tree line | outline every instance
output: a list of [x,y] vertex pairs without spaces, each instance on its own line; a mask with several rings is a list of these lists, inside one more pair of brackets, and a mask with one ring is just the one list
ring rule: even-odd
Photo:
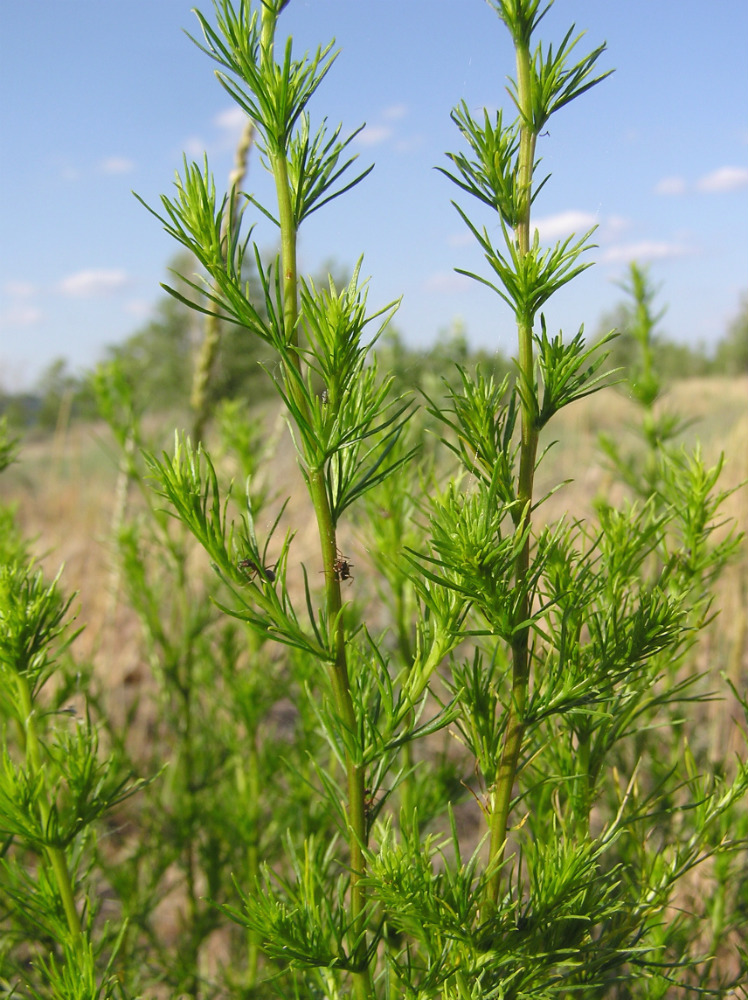
[[[187,409],[195,360],[203,333],[199,315],[178,299],[166,294],[158,301],[152,317],[139,329],[119,343],[106,348],[104,362],[115,361],[146,409],[153,409],[157,400],[159,409],[178,411]],[[464,325],[457,321],[440,331],[432,344],[424,347],[411,346],[402,331],[391,324],[376,347],[381,371],[393,375],[399,391],[425,390],[455,378],[455,363],[464,366],[479,362],[485,371],[500,377],[514,369],[513,360],[499,351],[490,352],[471,346]],[[0,392],[0,413],[13,425],[52,430],[62,418],[93,419],[98,415],[89,371],[73,372],[64,358],[58,358],[49,365],[30,392],[18,393]],[[689,345],[658,331],[652,339],[653,363],[665,381],[706,376],[736,376],[748,374],[748,291],[743,294],[737,312],[720,341],[711,352],[704,344]],[[263,344],[235,325],[223,324],[218,354],[208,389],[211,406],[223,400],[249,397],[255,401],[269,394],[268,381],[262,377]],[[608,346],[611,364],[629,375],[638,353],[632,330],[637,320],[630,302],[624,300],[599,318],[595,340],[615,329],[619,334]],[[325,266],[343,285],[346,273],[334,264]],[[257,302],[262,300],[255,273],[248,273],[246,278],[257,291]],[[173,271],[184,271],[185,260],[174,260]]]

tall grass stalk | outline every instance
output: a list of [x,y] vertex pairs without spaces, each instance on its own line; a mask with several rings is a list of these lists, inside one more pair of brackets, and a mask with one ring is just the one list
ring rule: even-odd
[[[202,343],[196,359],[191,390],[190,402],[194,415],[192,429],[192,437],[197,443],[201,440],[210,415],[210,406],[208,391],[218,352],[220,337],[220,324],[216,310],[211,310],[205,317]],[[247,173],[254,132],[254,124],[251,119],[247,119],[235,152],[235,163],[229,177],[229,190],[221,236],[224,241],[229,230],[235,230],[239,222],[239,200],[238,193]]]

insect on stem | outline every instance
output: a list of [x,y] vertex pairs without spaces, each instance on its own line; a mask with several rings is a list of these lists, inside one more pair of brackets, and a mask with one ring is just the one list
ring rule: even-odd
[[333,565],[333,570],[337,581],[344,581],[348,580],[352,582],[354,578],[351,572],[353,565],[339,550],[336,559]]
[[275,568],[278,564],[274,564],[271,568],[259,565],[249,558],[243,558],[238,563],[238,568],[248,575],[250,579],[254,579],[258,575],[262,576],[270,582],[274,582],[276,578]]

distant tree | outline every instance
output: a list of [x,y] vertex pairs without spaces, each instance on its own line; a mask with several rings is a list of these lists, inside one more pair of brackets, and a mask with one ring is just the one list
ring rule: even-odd
[[[199,321],[196,314],[183,303],[168,294],[158,301],[151,319],[140,329],[118,344],[110,346],[107,351],[107,359],[116,361],[140,400],[147,401],[151,407],[160,409],[185,406],[188,398],[194,351],[199,335]],[[188,274],[195,268],[183,255],[171,262],[175,272]]]
[[617,337],[607,345],[606,350],[609,355],[608,363],[611,367],[622,368],[627,372],[631,371],[636,363],[637,355],[637,342],[632,332],[633,326],[633,311],[627,302],[620,302],[610,310],[602,314],[598,322],[595,340],[599,340],[611,331],[616,331]]
[[208,394],[213,406],[223,399],[238,399],[248,396],[254,400],[261,396],[269,395],[270,389],[267,380],[257,377],[261,372],[260,367],[267,352],[263,350],[263,343],[256,337],[250,337],[246,329],[230,324],[223,324],[216,364]]
[[169,298],[164,298],[157,305],[152,319],[142,328],[121,343],[110,347],[107,352],[110,360],[116,360],[139,395],[165,406],[182,403],[186,400],[189,373],[191,369],[191,349],[195,331],[191,327],[191,317],[180,304]]
[[[117,361],[123,374],[131,384],[139,402],[149,409],[186,409],[189,404],[194,365],[203,334],[203,317],[174,295],[166,294],[156,304],[152,318],[140,329],[120,343],[108,347],[107,359]],[[248,337],[246,331],[231,324],[222,324],[218,352],[208,389],[211,402],[248,395],[254,400],[257,386],[249,384],[257,374],[261,351],[256,338]],[[199,291],[188,282],[199,284],[196,262],[186,254],[180,254],[171,261],[165,284],[189,301],[199,301]],[[251,284],[257,282],[256,275],[252,274],[247,277]]]
[[26,428],[34,424],[39,410],[39,398],[32,392],[27,391],[20,393],[0,393],[0,418],[7,420],[8,426],[14,429]]
[[35,384],[33,394],[36,400],[36,405],[30,413],[31,422],[44,430],[53,430],[61,425],[65,425],[73,418],[90,418],[94,412],[91,396],[87,390],[85,376],[71,371],[65,358],[57,358],[44,371]]
[[490,353],[471,348],[465,327],[459,319],[448,327],[440,330],[434,343],[426,348],[409,347],[398,329],[390,326],[380,340],[377,347],[377,357],[381,374],[394,376],[396,391],[402,394],[408,391],[420,390],[430,394],[441,395],[444,384],[456,384],[458,377],[455,364],[468,368],[479,363],[484,373],[501,379],[514,365],[498,351]]
[[748,374],[748,290],[742,295],[738,312],[730,324],[726,335],[717,347],[714,360],[714,369],[716,373],[733,375]]
[[[108,360],[115,360],[135,391],[138,400],[151,409],[188,409],[195,364],[204,333],[204,314],[196,312],[181,300],[198,301],[200,277],[196,263],[188,254],[180,254],[171,261],[166,285],[178,295],[165,294],[156,305],[153,317],[139,330],[120,343],[107,349]],[[272,355],[261,340],[235,324],[225,322],[220,324],[218,349],[211,368],[207,391],[210,411],[222,400],[245,398],[253,402],[273,392],[267,378],[260,378],[262,363]],[[249,284],[250,294],[262,316],[264,299],[253,257],[246,256],[244,280]],[[326,262],[313,278],[315,284],[327,284],[329,274],[340,289],[350,280],[350,274],[334,262]]]
[[712,363],[704,347],[700,344],[693,346],[662,337],[655,342],[654,357],[655,365],[665,379],[698,377],[711,374],[713,368]]
[[[253,401],[272,392],[267,378],[257,378],[261,373],[260,365],[273,357],[273,353],[259,338],[248,333],[246,329],[226,322],[222,326],[217,357],[208,392],[209,398],[214,407],[220,400],[239,399],[249,394]],[[351,273],[334,261],[325,261],[312,279],[315,284],[326,286],[330,276],[339,290],[350,282]],[[264,316],[264,299],[254,260],[248,257],[245,261],[244,280],[249,284],[250,296],[259,312]]]

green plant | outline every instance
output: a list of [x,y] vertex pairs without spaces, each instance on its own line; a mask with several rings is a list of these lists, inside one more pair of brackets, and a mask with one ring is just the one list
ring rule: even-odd
[[[475,120],[464,103],[452,114],[468,152],[451,155],[451,180],[500,216],[499,245],[458,206],[494,274],[492,279],[473,274],[514,310],[518,333],[517,373],[501,382],[463,370],[444,401],[429,399],[428,412],[460,466],[445,484],[436,471],[412,542],[381,565],[394,601],[394,642],[374,634],[354,601],[344,603],[341,585],[350,575],[337,535],[348,507],[391,490],[385,509],[396,516],[399,477],[415,453],[400,446],[408,410],[392,404],[361,339],[369,318],[357,268],[347,288],[320,288],[297,275],[296,238],[305,217],[364,178],[344,181],[346,141],[312,128],[306,106],[331,65],[330,47],[296,60],[290,39],[276,62],[275,33],[283,2],[233,6],[219,0],[216,29],[199,13],[204,49],[219,63],[218,80],[255,123],[258,146],[276,182],[275,209],[246,200],[278,225],[281,253],[268,267],[253,249],[265,300],[260,310],[240,280],[247,246],[235,221],[222,233],[226,203],[218,198],[207,166],[187,165],[160,217],[166,229],[200,261],[208,276],[210,309],[260,338],[276,352],[273,380],[286,409],[318,528],[324,591],[293,557],[292,534],[286,534],[270,573],[267,554],[278,519],[262,539],[250,503],[231,514],[209,455],[181,439],[173,456],[149,459],[160,492],[206,550],[231,594],[223,608],[266,640],[280,642],[312,662],[306,692],[332,752],[332,760],[315,760],[316,790],[340,825],[340,842],[288,836],[286,862],[239,889],[240,902],[225,910],[255,933],[270,963],[284,965],[292,978],[275,982],[286,995],[494,997],[616,992],[625,980],[632,994],[666,990],[680,963],[684,985],[707,974],[697,955],[680,953],[659,923],[680,881],[704,856],[727,855],[734,845],[714,835],[748,786],[748,772],[740,764],[733,779],[703,784],[691,764],[645,779],[656,743],[639,738],[662,712],[693,698],[693,678],[667,684],[704,615],[700,586],[721,567],[735,540],[711,546],[712,520],[724,496],[712,492],[717,477],[693,456],[672,467],[639,503],[600,507],[598,523],[543,523],[534,485],[541,433],[559,410],[607,385],[600,346],[548,334],[543,310],[556,291],[583,271],[591,234],[545,249],[531,227],[531,208],[538,193],[536,142],[551,116],[605,77],[594,72],[604,46],[575,61],[573,29],[556,48],[533,42],[545,10],[537,0],[493,3],[514,41],[518,70],[510,92],[517,116],[507,125],[501,112]],[[430,832],[419,822],[409,749],[448,726],[458,732],[477,780],[475,795],[486,821],[485,841],[465,863],[448,781],[442,782]],[[303,612],[292,596],[299,571],[303,578]],[[400,815],[387,807],[400,787]],[[642,338],[645,376],[654,378]]]
[[[76,633],[71,629],[70,600],[63,597],[56,579],[49,583],[33,562],[11,516],[3,510],[0,525],[0,737],[2,752],[0,775],[0,903],[3,933],[0,951],[0,983],[4,992],[14,993],[20,979],[29,997],[79,998],[83,1000],[127,995],[120,990],[115,968],[127,924],[103,924],[99,918],[98,880],[92,869],[100,823],[143,785],[122,769],[116,756],[103,753],[82,689],[86,673],[70,662],[66,652]],[[14,445],[0,425],[0,471],[14,457]]]
[[[122,964],[124,978],[133,993],[143,987],[142,967],[176,993],[194,997],[221,995],[221,990],[252,990],[257,980],[257,945],[252,935],[228,934],[218,905],[234,897],[232,879],[249,880],[259,875],[259,857],[274,858],[283,828],[301,811],[306,815],[302,827],[311,831],[323,825],[310,804],[304,783],[285,787],[276,780],[280,755],[299,777],[309,768],[306,759],[299,759],[295,739],[269,718],[274,704],[304,682],[303,664],[282,663],[255,632],[227,621],[213,604],[227,598],[210,567],[195,565],[195,546],[188,532],[164,511],[148,484],[143,452],[148,442],[137,395],[123,367],[110,363],[99,368],[93,379],[100,412],[111,428],[120,453],[120,487],[113,539],[121,590],[141,625],[143,649],[155,683],[155,708],[147,696],[134,700],[124,718],[108,723],[111,740],[135,769],[161,775],[138,799],[126,821],[130,832],[114,860],[105,853],[99,859],[130,922]],[[219,415],[227,450],[239,447],[245,473],[253,480],[252,501],[255,512],[262,510],[268,491],[253,487],[255,467],[262,450],[260,421],[243,419],[236,406],[225,406]],[[228,968],[207,971],[216,936],[224,938],[232,959]],[[168,897],[179,901],[173,928],[164,924],[160,906]],[[233,567],[237,580],[247,586],[255,570],[244,556]],[[305,754],[316,743],[310,719],[298,719]],[[131,735],[146,727],[151,731],[147,744]]]
[[[590,348],[581,329],[571,337],[550,334],[546,312],[555,292],[585,269],[592,233],[545,248],[532,227],[532,208],[542,189],[536,145],[550,118],[608,75],[596,69],[605,47],[578,58],[573,28],[556,47],[535,40],[548,6],[537,0],[491,0],[515,44],[514,111],[474,116],[464,102],[452,114],[463,144],[443,171],[491,222],[484,224],[460,204],[455,207],[484,252],[491,276],[473,273],[515,315],[519,345],[513,372],[499,375],[461,360],[441,386],[428,384],[424,407],[395,395],[375,356],[396,305],[369,311],[360,262],[348,281],[315,281],[298,274],[296,239],[306,217],[362,182],[340,128],[312,127],[311,101],[334,60],[331,45],[298,59],[290,37],[281,50],[276,31],[290,0],[216,0],[214,21],[198,12],[202,47],[218,65],[218,80],[248,116],[248,131],[275,182],[276,205],[264,205],[232,183],[227,196],[218,195],[207,163],[188,163],[155,215],[202,269],[169,288],[174,298],[264,347],[269,381],[286,416],[300,474],[292,496],[275,496],[280,449],[266,447],[262,418],[234,400],[208,425],[214,327],[194,378],[196,442],[179,432],[169,453],[146,433],[139,397],[123,366],[107,365],[94,378],[99,404],[120,449],[120,493],[115,536],[123,589],[140,622],[158,703],[152,754],[139,758],[127,739],[141,706],[106,727],[118,768],[160,775],[124,808],[116,784],[104,799],[128,833],[117,856],[91,849],[89,867],[110,886],[124,921],[121,935],[102,932],[85,963],[76,965],[69,947],[78,947],[72,911],[40,962],[35,996],[50,981],[60,997],[97,995],[116,977],[122,995],[327,998],[448,1000],[663,997],[692,989],[716,997],[739,989],[748,970],[737,936],[748,890],[739,849],[746,844],[748,765],[716,757],[700,733],[700,719],[720,680],[699,657],[697,639],[713,615],[713,586],[739,539],[719,518],[729,491],[718,489],[720,470],[674,444],[679,422],[655,409],[660,383],[652,355],[653,293],[645,272],[631,268],[636,354],[630,388],[641,406],[640,446],[629,455],[617,441],[604,444],[620,488],[585,520],[576,509],[551,520],[547,500],[565,490],[561,481],[539,496],[535,483],[559,411],[608,387],[620,374],[604,372],[611,334]],[[22,850],[5,894],[35,913],[37,867]],[[277,225],[280,253],[268,263],[241,227],[254,210]],[[64,756],[49,750],[50,767],[26,767],[49,801]],[[173,892],[182,903],[175,942],[161,926],[159,905]],[[52,872],[76,870],[78,855],[52,856],[38,836],[34,844]],[[230,947],[222,968],[209,962],[216,935]],[[10,709],[7,717],[36,732],[36,716]],[[87,736],[79,770],[100,759]],[[314,548],[304,548],[299,527],[314,524]],[[36,940],[25,923],[15,939]],[[747,709],[733,674],[735,702]],[[25,989],[17,964],[12,988]],[[229,481],[232,464],[245,488]]]

